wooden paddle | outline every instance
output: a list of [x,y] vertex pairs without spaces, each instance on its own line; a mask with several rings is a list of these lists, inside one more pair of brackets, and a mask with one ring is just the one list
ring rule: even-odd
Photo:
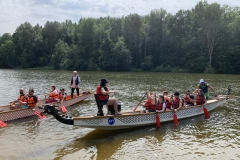
[[158,115],[157,108],[156,94],[155,92],[155,105],[156,119],[156,127],[159,128],[160,128],[160,116]]
[[8,125],[7,124],[1,121],[0,122],[0,127],[4,127]]
[[141,100],[134,109],[133,112],[135,112],[137,108],[145,96],[146,95],[146,91],[145,93]]

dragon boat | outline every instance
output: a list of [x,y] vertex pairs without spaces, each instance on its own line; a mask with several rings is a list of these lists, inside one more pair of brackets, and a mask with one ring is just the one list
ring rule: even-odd
[[[44,110],[38,107],[36,107],[33,109],[25,108],[11,109],[11,107],[10,105],[6,105],[4,106],[0,106],[0,122],[5,122],[18,119],[21,118],[37,115],[40,117],[41,117],[40,113],[44,111]],[[66,100],[61,105],[68,107],[72,105],[80,102],[94,95],[90,92],[83,92],[78,96],[74,95],[74,96],[72,99],[70,95],[67,95]],[[40,100],[39,101],[39,106],[46,105],[46,99],[42,99]],[[60,103],[56,103],[55,101],[54,105],[59,107]]]
[[[189,108],[185,108],[181,109],[176,112],[170,111],[146,113],[141,113],[140,111],[130,112],[122,112],[121,115],[102,115],[98,113],[96,116],[92,115],[79,117],[73,117],[64,115],[60,115],[58,109],[57,110],[54,106],[46,105],[44,107],[44,112],[52,115],[56,118],[55,119],[62,123],[70,125],[73,125],[81,127],[93,128],[95,129],[110,130],[130,128],[143,126],[156,124],[156,117],[160,117],[159,118],[160,123],[169,122],[174,120],[174,115],[176,114],[179,120],[188,118],[204,114],[203,107],[203,106],[196,105]],[[211,111],[219,106],[223,105],[229,97],[228,95],[221,95],[223,96],[219,96],[212,100],[208,100],[204,107],[209,111]],[[96,100],[96,95],[95,98]]]

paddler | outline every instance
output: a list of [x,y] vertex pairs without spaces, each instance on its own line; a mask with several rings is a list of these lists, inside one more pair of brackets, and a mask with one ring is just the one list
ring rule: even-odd
[[11,110],[15,109],[26,108],[27,95],[25,95],[24,90],[25,89],[21,88],[19,90],[19,94],[20,94],[17,99],[17,100],[10,102],[10,109],[13,109]]

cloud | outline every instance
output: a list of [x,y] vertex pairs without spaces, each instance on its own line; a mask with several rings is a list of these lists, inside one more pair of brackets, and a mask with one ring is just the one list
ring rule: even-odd
[[[26,22],[30,22],[33,26],[37,24],[44,26],[47,21],[57,21],[62,22],[68,19],[74,22],[78,22],[80,18],[84,18],[91,17],[96,18],[109,16],[112,17],[120,17],[128,15],[132,13],[136,13],[140,15],[144,15],[149,14],[151,10],[163,8],[168,12],[174,14],[181,9],[185,10],[193,8],[200,0],[140,0],[79,0],[9,0],[5,1],[1,0],[0,3],[0,36],[4,33],[14,33],[17,27]],[[227,0],[229,1],[218,0],[217,3],[222,5],[226,4],[230,6],[240,6],[239,2],[235,0]],[[216,2],[215,0],[208,0],[208,3],[212,3]]]

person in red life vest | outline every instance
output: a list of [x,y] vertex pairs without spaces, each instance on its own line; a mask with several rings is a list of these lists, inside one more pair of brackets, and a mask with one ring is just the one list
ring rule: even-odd
[[118,111],[118,103],[116,98],[109,98],[109,94],[112,93],[116,93],[116,91],[110,91],[108,88],[108,81],[105,79],[101,79],[100,84],[99,86],[96,86],[96,94],[98,94],[100,102],[102,103],[100,104],[106,105],[107,109],[107,114],[109,114],[109,107],[107,106],[112,105],[113,105],[115,111],[115,115],[120,115],[120,113]]
[[60,101],[61,105],[65,99],[66,100],[67,93],[66,93],[64,88],[60,88],[59,96],[58,97]]
[[195,95],[196,99],[196,103],[197,105],[201,105],[205,104],[207,100],[206,99],[204,93],[201,89],[197,89],[192,93]]
[[183,105],[187,108],[191,106],[194,106],[195,100],[194,99],[194,95],[191,94],[189,89],[188,91],[187,89],[185,96],[184,97],[184,101],[185,105]]
[[164,96],[163,95],[159,95],[158,97],[157,104],[157,111],[160,112],[161,112],[165,111],[166,107],[166,103],[164,101]]
[[155,105],[157,100],[156,99],[156,93],[152,93],[154,94],[152,96],[149,90],[147,90],[146,93],[147,100],[146,100],[145,104],[141,104],[144,108],[145,106],[145,110],[141,111],[145,113],[154,112],[156,111],[156,105]]
[[174,98],[172,94],[171,97],[173,97],[172,101],[172,105],[175,112],[182,108],[184,104],[183,100],[180,98],[179,93],[180,92],[175,92],[174,94]]
[[32,94],[34,94],[34,89],[32,88],[30,88],[28,94],[27,100],[27,104],[28,108],[31,108],[32,109],[38,106],[38,97]]
[[52,85],[51,88],[51,92],[47,95],[49,96],[47,100],[46,99],[46,103],[58,102],[59,100],[59,95],[58,90],[57,90],[55,85]]
[[77,96],[79,96],[79,87],[81,83],[81,80],[79,75],[77,75],[77,71],[73,71],[73,76],[71,78],[70,84],[71,92],[71,96],[73,99],[73,95],[76,88]]
[[166,109],[164,110],[168,111],[171,111],[172,105],[172,99],[168,96],[168,92],[167,91],[163,91],[164,101],[166,104]]
[[21,88],[19,90],[20,95],[18,96],[17,100],[10,102],[10,109],[14,109],[25,108],[24,106],[25,106],[27,100],[25,99],[27,99],[27,95],[24,94],[24,90],[25,89]]

